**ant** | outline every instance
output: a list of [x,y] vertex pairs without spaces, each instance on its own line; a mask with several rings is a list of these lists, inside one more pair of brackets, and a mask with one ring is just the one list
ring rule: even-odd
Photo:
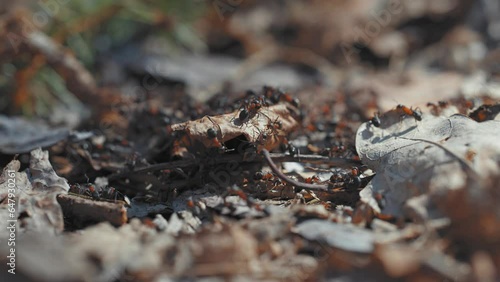
[[85,185],[82,189],[81,185],[77,183],[72,185],[71,184],[70,191],[68,191],[76,194],[88,196],[92,198],[94,200],[99,200],[100,198],[100,193],[98,193],[94,185],[90,184],[85,184]]
[[301,101],[297,98],[292,97],[290,94],[286,93],[279,89],[275,89],[271,87],[267,86],[264,86],[263,91],[266,98],[270,100],[273,104],[276,104],[283,101],[289,103],[293,106],[297,108],[299,108],[300,102]]
[[223,145],[221,144],[217,138],[217,131],[213,128],[209,128],[206,133],[207,133],[207,137],[212,140],[213,140],[215,146],[220,149],[222,148],[223,150],[221,151],[225,151],[225,149]]
[[293,145],[292,144],[288,144],[288,151],[290,155],[291,156],[293,157],[299,153],[298,149]]
[[282,152],[288,151],[289,155],[292,157],[293,157],[299,153],[299,151],[293,144],[289,143],[287,139],[285,138],[280,146]]
[[242,122],[246,121],[249,117],[255,115],[262,106],[267,106],[267,104],[262,97],[256,97],[258,98],[253,98],[250,102],[246,101],[243,106],[242,106],[238,116],[239,120]]
[[362,183],[359,173],[360,173],[359,168],[355,167],[352,167],[350,175],[350,178],[346,186],[349,189],[356,189],[360,187]]
[[489,120],[493,120],[495,117],[500,111],[500,104],[495,104],[497,105],[483,105],[477,108],[476,110],[469,114],[469,117],[473,119],[478,122],[483,122]]
[[378,113],[375,113],[372,119],[370,120],[372,124],[376,127],[380,127],[381,123],[380,117],[379,117]]
[[305,183],[309,183],[310,184],[315,183],[319,183],[320,181],[320,179],[316,176],[315,175],[311,177],[305,179]]
[[341,183],[345,182],[345,181],[348,177],[347,173],[342,171],[343,172],[335,171],[330,178],[330,182],[335,183],[333,184]]
[[[243,190],[238,187],[234,185],[232,187],[228,187],[228,190],[226,196],[231,195],[235,195],[247,203],[248,207],[252,207],[256,209],[258,211],[262,211],[266,213],[265,209],[259,204],[256,201],[256,200],[246,194]],[[226,201],[226,197],[224,197],[224,205],[227,207],[231,207],[230,203]]]
[[297,108],[299,107],[300,103],[299,99],[297,98],[293,98],[290,94],[286,93],[284,93],[279,97],[279,101],[284,101],[289,103],[293,106]]
[[255,173],[253,178],[254,178],[255,181],[268,181],[273,183],[271,184],[275,187],[282,184],[281,179],[277,177],[272,173],[268,172],[269,173],[264,173],[259,171]]
[[[206,132],[208,139],[213,140],[215,147],[217,147],[219,152],[221,153],[225,153],[227,150],[227,148],[218,140],[217,135],[218,137],[218,132],[215,127],[210,127],[212,128],[208,128]],[[213,123],[213,125],[218,127],[221,132],[222,132],[220,125],[218,124],[208,116],[207,116],[209,120]]]
[[276,118],[272,123],[271,120],[268,116],[263,113],[261,113],[267,117],[268,117],[269,121],[264,132],[263,132],[258,128],[256,127],[257,131],[259,131],[259,140],[261,144],[265,144],[269,137],[273,140],[280,137],[280,131],[278,130],[281,130],[283,126],[282,122],[277,119],[279,118]]
[[95,187],[95,186],[90,184],[87,188],[90,193],[91,197],[95,200],[99,200],[100,199],[100,195],[97,191]]
[[447,107],[448,107],[448,102],[444,101],[438,101],[438,104],[430,103],[432,102],[427,103],[427,107],[430,107],[431,109],[431,113],[434,115],[438,115],[441,111],[443,109]]
[[213,128],[209,128],[207,131],[207,135],[209,138],[210,139],[215,139],[217,137],[217,133],[215,129]]
[[254,174],[254,180],[266,180],[268,181],[273,179],[274,177],[275,176],[271,173],[265,173],[265,174],[259,171]]
[[418,108],[414,110],[411,108],[409,108],[401,104],[398,104],[396,108],[403,116],[405,115],[414,117],[416,119],[414,120],[421,121],[422,119],[422,114],[418,109]]
[[71,185],[69,192],[90,197],[95,201],[104,200],[112,200],[116,201],[120,196],[126,204],[130,206],[130,202],[129,198],[121,193],[113,187],[107,186],[103,189],[98,189],[95,185],[87,183],[82,188],[79,183]]
[[331,151],[334,153],[342,153],[346,151],[346,146],[341,143],[337,144],[336,143],[333,147],[332,145]]
[[284,93],[279,89],[275,89],[272,87],[268,86],[264,86],[263,89],[264,97],[265,95],[266,99],[269,99],[272,104],[276,104],[280,102],[280,99],[283,94],[284,96]]
[[277,117],[273,122],[269,121],[266,127],[274,133],[277,133],[278,130],[282,129],[283,125],[283,123],[277,119],[279,119],[279,117]]
[[356,189],[360,187],[362,183],[360,176],[359,177],[360,172],[359,168],[355,167],[352,167],[350,172],[336,172],[330,177],[330,181],[333,185],[334,184],[342,183],[342,186],[348,189]]

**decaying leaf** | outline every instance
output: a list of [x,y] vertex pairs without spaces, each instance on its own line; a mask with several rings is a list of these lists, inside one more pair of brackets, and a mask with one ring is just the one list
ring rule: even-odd
[[[496,171],[493,171],[489,178],[482,179],[481,181],[470,180],[464,189],[453,190],[445,194],[432,195],[431,199],[432,203],[440,209],[451,221],[450,232],[450,236],[468,249],[472,250],[477,249],[484,250],[492,255],[497,268],[500,269],[500,255],[498,248],[500,241],[500,207],[498,204],[500,201],[500,193],[498,184],[500,180],[500,160],[497,159],[498,165]],[[478,156],[482,158],[486,156]]]
[[[247,141],[256,145],[258,151],[264,148],[270,150],[274,149],[283,141],[285,137],[297,127],[298,123],[291,113],[289,105],[283,103],[267,107],[263,107],[256,111],[249,111],[248,117],[240,119],[240,110],[231,113],[218,116],[206,116],[200,119],[179,124],[172,125],[173,132],[181,132],[185,133],[179,142],[179,145],[185,147],[191,147],[201,143],[205,148],[217,148],[222,146],[226,142],[233,139],[241,137]],[[209,131],[215,131],[215,137],[211,137]]]
[[54,192],[67,192],[70,188],[66,180],[66,179],[59,177],[55,172],[49,160],[49,156],[48,151],[43,151],[40,149],[36,149],[31,152],[30,167],[30,172],[34,191],[35,190],[48,190]]
[[187,271],[197,276],[218,275],[227,275],[248,274],[254,271],[258,267],[262,267],[259,263],[257,249],[258,244],[256,238],[237,225],[233,226],[223,225],[213,230],[204,229],[195,235],[197,240],[181,240],[178,245],[176,263],[174,267],[174,272],[178,275]]
[[2,137],[0,140],[0,151],[7,154],[15,154],[28,152],[38,147],[43,147],[50,146],[64,139],[69,136],[69,131],[63,128],[55,129],[51,128],[42,122],[30,122],[22,118],[0,116],[0,134]]
[[[371,122],[364,123],[357,131],[356,147],[360,157],[364,163],[378,173],[367,187],[360,192],[361,200],[369,205],[377,212],[397,216],[403,215],[403,208],[410,198],[433,193],[443,193],[447,191],[464,187],[468,180],[480,180],[488,177],[491,171],[496,171],[496,163],[500,157],[500,148],[498,141],[500,137],[500,123],[496,121],[488,121],[479,123],[465,116],[457,114],[449,117],[439,116],[423,115],[421,121],[416,120],[413,116],[403,114],[402,109],[393,109],[380,117],[381,124],[378,128]],[[421,201],[422,205],[427,201]]]
[[[2,184],[0,184],[0,195],[4,200],[0,206],[3,211],[1,214],[7,216],[8,202],[4,199],[7,197],[8,185],[8,179],[12,179],[8,174],[8,169],[12,169],[15,173],[15,193],[16,208],[11,219],[17,219],[20,228],[18,230],[28,231],[28,230],[53,232],[57,233],[62,231],[64,227],[63,215],[60,207],[56,199],[57,194],[66,193],[69,187],[65,180],[57,176],[52,168],[48,159],[48,152],[37,149],[31,152],[30,170],[31,174],[29,178],[25,172],[19,172],[19,162],[15,160],[10,163],[4,171],[2,175]],[[7,231],[2,230],[2,236]]]

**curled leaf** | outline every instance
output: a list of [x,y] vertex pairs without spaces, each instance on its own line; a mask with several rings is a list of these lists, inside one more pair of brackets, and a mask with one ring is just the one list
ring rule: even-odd
[[263,107],[256,111],[249,111],[248,116],[243,118],[241,114],[241,110],[226,114],[217,116],[206,116],[200,119],[173,125],[171,127],[174,132],[183,132],[182,137],[179,141],[179,145],[185,147],[192,147],[201,144],[206,148],[216,148],[221,147],[224,143],[236,138],[241,138],[256,145],[258,151],[264,148],[268,150],[274,149],[283,141],[285,137],[297,127],[298,123],[292,115],[288,104],[278,104],[266,107]]

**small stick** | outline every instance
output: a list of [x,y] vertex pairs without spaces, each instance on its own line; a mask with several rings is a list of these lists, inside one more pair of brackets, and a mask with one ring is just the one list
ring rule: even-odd
[[[300,161],[298,157],[282,154],[271,154],[268,152],[269,157],[277,162],[297,162],[297,161],[314,164],[321,164],[344,167],[348,168],[353,166],[360,165],[360,161],[358,161],[342,158],[333,158],[316,155],[300,155]],[[129,176],[136,173],[142,173],[167,169],[171,169],[189,167],[199,165],[199,160],[195,159],[188,159],[162,163],[155,164],[140,168],[128,171],[124,171],[112,174],[108,176],[109,181]],[[261,156],[256,154],[256,156],[245,159],[240,155],[222,155],[215,159],[216,163],[226,163],[234,161],[239,162],[259,162],[263,160]]]
[[329,191],[329,186],[324,184],[322,185],[311,184],[305,183],[300,182],[287,177],[284,173],[280,171],[274,163],[271,157],[269,151],[263,148],[262,152],[263,156],[273,172],[281,179],[288,183],[297,187],[304,188],[304,189],[320,191],[325,191],[325,192]]

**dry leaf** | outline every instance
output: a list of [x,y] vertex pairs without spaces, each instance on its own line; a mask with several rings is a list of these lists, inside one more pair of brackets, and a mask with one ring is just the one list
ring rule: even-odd
[[403,207],[410,198],[431,193],[438,193],[464,187],[468,179],[482,179],[487,177],[491,171],[496,171],[496,162],[500,157],[500,147],[498,143],[500,136],[500,123],[496,121],[489,121],[478,123],[463,115],[453,115],[449,117],[437,117],[424,114],[422,121],[417,121],[411,116],[401,116],[401,110],[395,109],[381,116],[381,127],[376,127],[370,122],[365,123],[357,130],[356,147],[362,161],[378,173],[367,187],[360,192],[361,200],[371,206],[376,212],[398,216],[403,215]]
[[[7,173],[9,168],[15,172],[15,194],[16,208],[13,217],[8,219],[18,219],[18,230],[27,231],[45,231],[57,233],[63,231],[64,227],[63,213],[56,199],[57,194],[66,193],[69,187],[65,180],[56,175],[48,159],[48,152],[37,149],[31,152],[30,168],[31,176],[31,184],[28,175],[24,172],[18,172],[19,168],[19,163],[16,159],[8,165],[2,174],[0,188],[0,195],[3,200],[7,196],[9,175]],[[0,209],[5,210],[0,214],[7,216],[8,203],[5,199],[0,206]],[[2,230],[2,235],[8,230]]]
[[[172,131],[185,133],[179,142],[181,146],[188,147],[192,147],[201,144],[206,148],[216,148],[220,147],[226,142],[233,139],[241,137],[247,141],[256,145],[258,151],[264,148],[270,150],[274,149],[283,141],[287,134],[293,131],[298,125],[290,110],[290,105],[284,104],[279,104],[267,107],[263,107],[255,112],[250,111],[250,116],[242,121],[239,116],[240,110],[227,114],[216,116],[206,116],[200,119],[183,123],[172,125]],[[216,138],[210,138],[208,131],[213,129],[216,134]]]
[[0,140],[0,151],[7,154],[15,154],[28,152],[38,147],[45,147],[50,146],[64,139],[69,136],[68,130],[61,128],[57,129],[51,128],[41,121],[37,122],[31,122],[21,118],[0,116],[0,134],[2,137]]
[[351,225],[334,223],[326,220],[312,219],[314,220],[308,220],[301,223],[296,226],[293,231],[299,234],[309,240],[314,240],[327,243],[329,245],[343,250],[362,253],[371,253],[373,250],[375,237],[373,232],[369,230]]

